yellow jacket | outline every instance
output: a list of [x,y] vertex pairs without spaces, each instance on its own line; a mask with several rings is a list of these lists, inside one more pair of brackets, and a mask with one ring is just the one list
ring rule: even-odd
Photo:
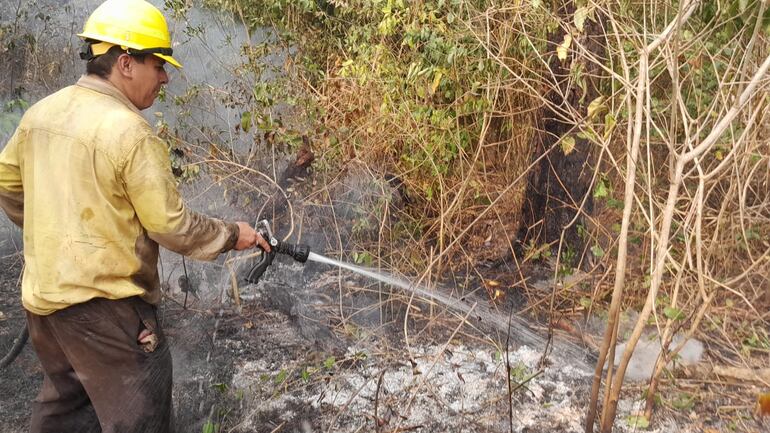
[[133,104],[109,82],[92,76],[84,76],[78,82],[51,95],[29,108],[16,131],[0,154],[0,206],[14,223],[23,227],[25,266],[22,287],[22,299],[26,310],[42,315],[97,297],[117,299],[138,295],[156,305],[160,299],[160,284],[157,270],[158,244],[179,253],[203,260],[214,260],[220,253],[234,248],[239,233],[237,225],[202,216],[187,209],[178,193],[170,167],[167,146],[155,133]]

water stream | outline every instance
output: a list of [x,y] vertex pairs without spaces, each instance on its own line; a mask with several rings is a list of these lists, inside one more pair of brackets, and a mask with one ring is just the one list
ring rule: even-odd
[[[527,320],[516,315],[492,310],[486,303],[471,302],[442,293],[439,289],[433,290],[423,286],[419,286],[407,280],[398,277],[330,258],[311,252],[307,259],[316,262],[336,266],[365,276],[414,294],[442,305],[465,317],[470,322],[493,328],[507,335],[510,321],[510,331],[512,339],[520,344],[527,345],[536,348],[544,348],[547,343],[547,337],[539,334],[530,328]],[[575,362],[588,369],[589,365],[587,358],[589,352],[584,348],[566,341],[559,340],[554,342],[554,353],[568,360]]]

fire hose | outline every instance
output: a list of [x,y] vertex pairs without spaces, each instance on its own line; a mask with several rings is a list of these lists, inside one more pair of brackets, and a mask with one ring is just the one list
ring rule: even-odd
[[0,370],[4,369],[16,358],[23,348],[28,338],[28,330],[25,323],[20,329],[17,336],[14,340],[10,350],[0,361]]

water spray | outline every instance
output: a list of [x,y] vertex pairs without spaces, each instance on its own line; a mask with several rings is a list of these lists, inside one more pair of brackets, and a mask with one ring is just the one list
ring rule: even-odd
[[[427,300],[443,305],[456,312],[466,315],[472,322],[481,323],[505,333],[511,332],[510,326],[513,327],[520,343],[534,347],[543,344],[544,338],[532,329],[528,321],[515,315],[502,314],[484,303],[475,302],[471,304],[463,298],[456,298],[437,290],[433,290],[387,273],[378,272],[373,269],[358,266],[311,252],[309,246],[302,244],[289,244],[281,242],[273,235],[268,221],[262,220],[257,223],[256,231],[271,245],[271,252],[263,252],[260,261],[252,268],[247,277],[247,281],[256,284],[278,253],[288,255],[302,264],[309,260],[315,262],[340,267],[418,295]],[[585,362],[586,351],[581,347],[565,341],[559,344],[560,348],[573,363],[582,363],[585,369],[590,369]]]
[[264,273],[268,266],[272,264],[273,260],[277,254],[282,254],[290,256],[295,260],[301,263],[305,263],[311,253],[308,245],[304,244],[290,244],[281,241],[274,236],[267,220],[262,220],[257,223],[256,230],[271,246],[271,251],[267,252],[263,250],[260,260],[250,271],[246,279],[250,283],[256,284]]

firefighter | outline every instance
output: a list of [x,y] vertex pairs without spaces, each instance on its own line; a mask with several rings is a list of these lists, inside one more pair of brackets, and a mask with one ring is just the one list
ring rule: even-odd
[[151,106],[168,77],[164,64],[182,67],[174,57],[167,24],[161,12],[145,0],[107,0],[90,15],[80,36],[85,43],[80,57],[86,61],[86,74],[73,85],[57,91],[29,108],[0,155],[0,205],[12,222],[23,228],[25,266],[21,293],[31,340],[44,372],[43,386],[32,405],[30,432],[170,432],[173,428],[171,412],[172,363],[169,347],[157,320],[156,309],[161,297],[157,266],[159,246],[196,259],[212,260],[225,251],[251,249],[257,244],[269,252],[271,246],[246,222],[226,222],[189,211],[177,190],[166,146],[139,112]]

